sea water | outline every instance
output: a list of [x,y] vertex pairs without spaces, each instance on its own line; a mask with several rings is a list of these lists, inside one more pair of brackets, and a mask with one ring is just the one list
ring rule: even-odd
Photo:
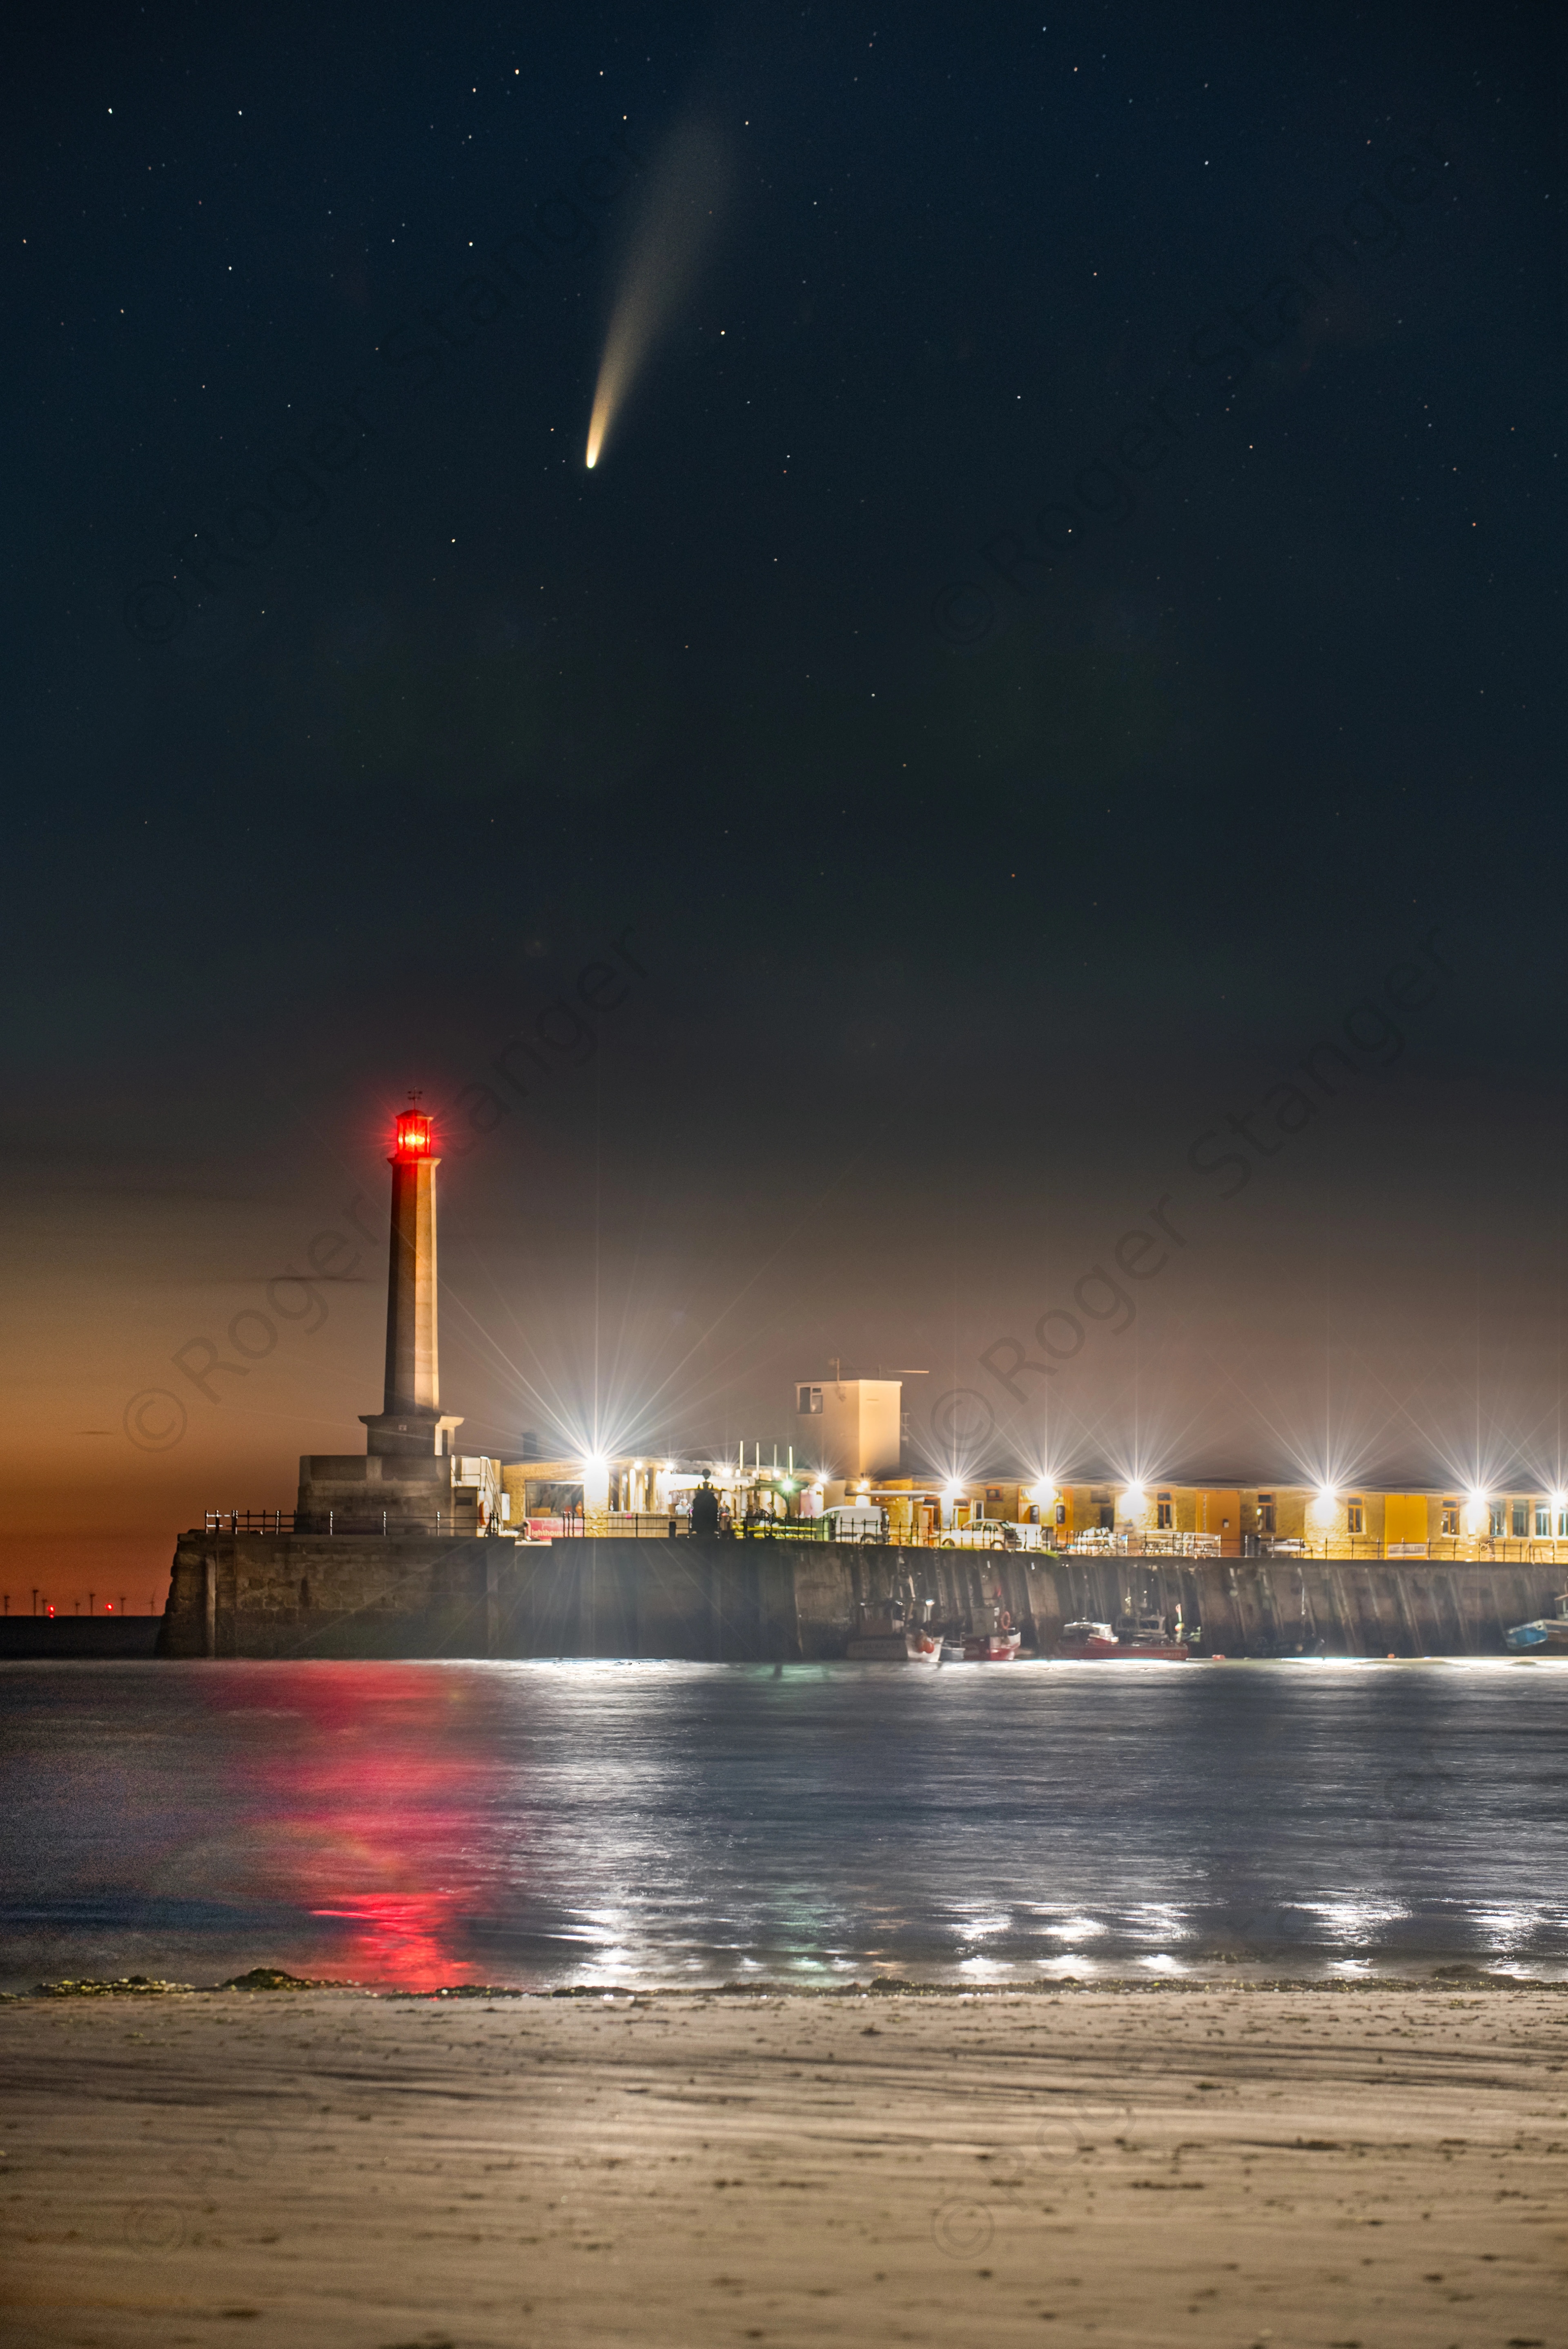
[[984,1985],[1012,1981],[1415,1975],[1458,1964],[1532,1978],[1568,1976],[1568,1664],[1503,1662],[730,1666],[651,1662],[20,1664],[0,1668],[6,1795],[0,1819],[0,1983],[134,1973],[209,1983],[256,1966],[397,1986],[831,1983],[882,1976]]

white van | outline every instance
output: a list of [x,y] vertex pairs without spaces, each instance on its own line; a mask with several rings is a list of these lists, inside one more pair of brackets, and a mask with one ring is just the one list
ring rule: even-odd
[[843,1541],[879,1542],[887,1540],[887,1516],[881,1507],[862,1503],[840,1505],[825,1511],[824,1517],[831,1526],[830,1539]]

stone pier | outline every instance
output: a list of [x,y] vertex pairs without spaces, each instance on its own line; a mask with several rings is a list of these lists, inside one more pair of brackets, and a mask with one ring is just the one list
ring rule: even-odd
[[1130,1601],[1202,1629],[1198,1655],[1457,1656],[1502,1654],[1508,1626],[1553,1611],[1560,1569],[1548,1566],[1362,1560],[1147,1560],[755,1540],[572,1540],[531,1547],[496,1537],[392,1532],[383,1538],[191,1532],[180,1539],[158,1652],[167,1657],[639,1658],[752,1661],[841,1658],[861,1614],[895,1596],[933,1599],[937,1619],[955,1629],[985,1619],[997,1598],[1023,1628],[1026,1647],[1048,1656],[1067,1621],[1081,1616],[1116,1620]]

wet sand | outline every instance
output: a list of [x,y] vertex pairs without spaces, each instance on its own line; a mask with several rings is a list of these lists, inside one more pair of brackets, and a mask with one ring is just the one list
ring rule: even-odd
[[321,1992],[17,2002],[0,2008],[5,2333],[11,2344],[169,2344],[241,2337],[294,2349],[535,2344],[1156,2343],[1380,2349],[1398,2344],[1554,2349],[1568,2341],[1568,1993],[1541,1988],[1160,1989],[1026,1993],[399,2000]]

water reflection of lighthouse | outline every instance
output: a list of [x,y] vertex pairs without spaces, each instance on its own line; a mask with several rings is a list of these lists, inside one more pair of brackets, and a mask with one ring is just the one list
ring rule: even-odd
[[243,1817],[243,1832],[199,1845],[188,1859],[208,1898],[294,1920],[277,1953],[291,1969],[423,1990],[471,1979],[469,1937],[488,1905],[487,1868],[477,1854],[480,1824],[494,1810],[502,1775],[492,1689],[406,1663],[249,1664],[201,1685],[208,1702],[227,1722],[249,1711],[289,1723],[286,1738],[262,1733],[232,1739],[227,1800]]

